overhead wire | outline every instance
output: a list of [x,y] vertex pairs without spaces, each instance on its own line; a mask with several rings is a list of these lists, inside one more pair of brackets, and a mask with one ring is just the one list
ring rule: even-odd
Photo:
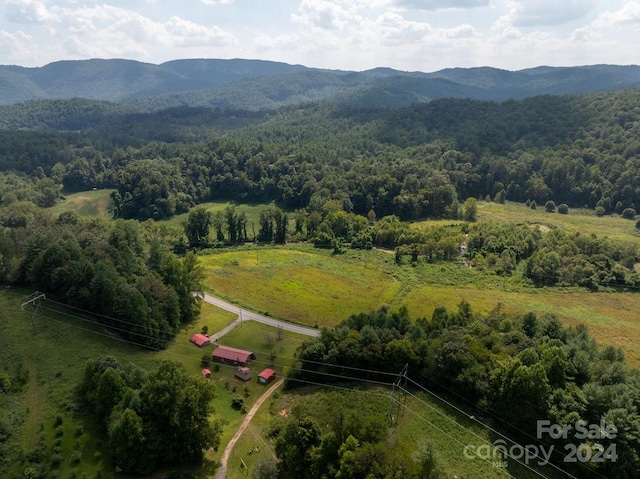
[[[351,388],[293,377],[286,377],[288,381],[312,385],[325,388],[354,392],[388,398],[390,394],[383,394],[378,392]],[[138,343],[118,337],[73,324],[36,312],[36,316],[77,329],[108,338],[112,340],[129,344],[135,346],[139,346]],[[375,381],[373,382],[359,378],[347,377],[335,374],[327,373],[323,374],[346,381],[355,381],[368,383],[372,383],[379,386],[390,387],[394,384]],[[445,431],[426,419],[421,417],[421,419],[453,440],[464,446],[464,444]],[[192,356],[182,354],[174,352],[166,352],[177,357],[192,359]],[[417,414],[392,397],[391,400],[405,408],[414,414]],[[317,371],[298,368],[296,370],[314,373],[321,373]],[[486,443],[487,440],[467,429],[467,430]],[[220,364],[221,366],[229,368],[235,368],[236,366],[228,364]],[[86,321],[86,319],[71,315],[66,315],[72,318]],[[149,346],[147,349],[156,350],[158,349]],[[93,322],[88,321],[92,324],[101,324]]]
[[[473,418],[478,424],[508,441],[521,447],[523,447],[511,438],[510,438],[491,427],[477,420],[451,403],[425,389],[425,391],[431,394],[440,401],[460,413],[466,415],[469,419]],[[438,410],[428,403],[401,386],[398,386],[401,390],[424,405],[446,418],[450,420],[450,417]],[[577,479],[576,477],[552,463],[547,463],[572,479]],[[518,460],[517,462],[532,470],[531,466]],[[407,377],[406,378],[414,384],[418,384],[416,382]],[[456,424],[462,426],[456,421],[451,421]],[[475,434],[469,430],[472,434],[477,435]],[[535,457],[538,458],[537,454]],[[541,474],[542,477],[545,477]]]
[[[466,398],[452,391],[426,375],[424,378],[433,383],[450,394],[457,397],[465,402],[470,404],[474,409],[480,409],[483,413],[487,413],[494,419],[541,445],[546,445],[540,438],[536,437],[525,431],[515,426],[511,423],[496,415],[487,409],[479,408],[476,404],[472,403]],[[435,393],[407,376],[407,379],[416,387],[441,401],[446,403],[451,407],[470,417],[472,416],[465,411],[458,408],[451,403],[443,399]],[[473,414],[473,419],[480,424],[486,427],[496,434],[508,440],[512,441],[512,439],[498,431],[492,428]],[[592,474],[606,479],[607,478],[591,468],[588,468],[583,462],[577,462],[578,466],[587,470]],[[552,454],[562,454],[554,448]],[[568,474],[564,470],[563,473]],[[412,367],[411,370],[415,371]]]
[[[324,371],[311,370],[284,364],[278,364],[277,367],[290,367],[294,370],[336,378],[345,381],[353,381],[389,387],[394,384],[380,381],[369,380],[362,378],[331,373]],[[94,330],[77,326],[65,321],[57,320],[36,311],[34,315],[105,337],[140,347],[141,346],[147,349],[156,351],[161,349],[142,344],[119,337],[115,337],[109,334],[104,334]],[[57,309],[42,307],[42,309],[83,321],[96,325],[118,330],[150,339],[158,339],[151,336],[133,332],[119,328],[115,328],[111,325],[106,325],[98,321],[94,321],[88,318],[75,315]],[[325,367],[334,367],[340,369],[347,369],[354,370],[371,374],[385,374],[398,377],[399,376],[395,373],[344,366],[315,361],[309,362],[320,364]],[[414,385],[433,396],[440,401],[446,404],[460,413],[469,416],[466,412],[427,389],[412,379],[407,376],[404,376]],[[338,387],[334,385],[289,377],[288,380],[320,386],[333,387]],[[509,438],[493,428],[477,420],[478,423],[489,430],[515,444],[517,444],[513,439]],[[264,354],[273,354],[276,358],[285,359],[296,360],[296,358],[289,357],[262,351],[255,351]],[[434,408],[419,398],[403,388],[399,388],[404,392],[429,407]],[[174,352],[167,352],[175,356],[192,359],[192,355],[187,355]],[[115,319],[104,315],[100,315],[78,308],[73,308],[87,313],[109,319]],[[550,462],[549,464],[570,477],[575,477]],[[269,364],[274,367],[273,361],[269,363],[265,361],[255,360],[254,362],[261,364]],[[60,306],[65,307],[68,305],[54,301],[50,301]],[[589,470],[601,477],[605,477],[596,472]],[[454,421],[452,422],[464,428],[465,427]],[[260,323],[256,322],[257,325],[264,326]],[[471,433],[481,438],[466,428]],[[170,341],[164,341],[167,345]],[[351,388],[340,388],[351,390]],[[235,367],[229,365],[223,366]]]

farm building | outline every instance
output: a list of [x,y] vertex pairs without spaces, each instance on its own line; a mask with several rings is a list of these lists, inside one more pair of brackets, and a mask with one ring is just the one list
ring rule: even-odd
[[253,352],[230,347],[224,346],[219,346],[212,352],[212,360],[225,364],[231,364],[245,366],[252,360],[256,358]]
[[211,372],[210,370],[205,368],[206,369],[202,369],[201,373],[203,377],[208,378],[211,376]]
[[258,382],[262,384],[267,384],[275,380],[276,376],[276,371],[273,370],[269,368],[265,368],[258,376]]
[[195,344],[199,347],[205,346],[210,344],[210,338],[207,336],[203,334],[197,333],[199,334],[195,334],[190,338],[190,342],[194,343]]
[[251,377],[251,372],[250,368],[246,367],[238,366],[235,370],[234,375],[239,378],[245,381],[249,380]]

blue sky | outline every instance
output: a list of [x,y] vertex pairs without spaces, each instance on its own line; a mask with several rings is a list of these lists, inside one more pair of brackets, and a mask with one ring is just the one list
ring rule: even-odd
[[39,66],[58,60],[97,58],[124,58],[154,63],[183,58],[247,58],[279,61],[316,67],[359,71],[382,66],[403,70],[428,72],[450,67],[490,66],[515,70],[541,65],[566,66],[602,63],[617,64],[640,64],[640,0],[207,0],[3,0],[0,6],[0,64]]

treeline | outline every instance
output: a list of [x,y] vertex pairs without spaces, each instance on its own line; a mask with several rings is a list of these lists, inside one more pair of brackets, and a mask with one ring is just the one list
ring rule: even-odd
[[640,252],[635,244],[629,242],[617,241],[591,234],[571,233],[561,229],[552,229],[544,233],[537,227],[530,225],[519,225],[488,222],[472,225],[467,236],[467,255],[472,266],[482,270],[488,270],[500,275],[513,275],[520,264],[524,264],[523,275],[537,286],[580,286],[596,291],[602,288],[628,288],[636,291],[640,286],[640,276],[634,266],[640,259]]
[[56,220],[45,210],[38,209],[29,202],[16,202],[0,209],[0,282],[30,287],[44,292],[51,298],[75,307],[97,313],[96,319],[122,338],[152,348],[163,348],[183,324],[193,320],[200,311],[200,301],[191,294],[200,289],[201,270],[193,253],[178,258],[171,250],[175,241],[153,224],[122,220],[83,220],[73,213],[62,213]]
[[[123,136],[118,122],[91,133],[66,134],[3,131],[0,149],[0,169],[22,171],[35,179],[48,178],[68,192],[97,188],[113,188],[117,215],[122,218],[167,218],[201,202],[222,199],[259,202],[272,201],[291,209],[308,207],[318,201],[335,200],[342,202],[345,211],[365,216],[372,210],[377,217],[395,215],[404,221],[425,217],[455,218],[460,200],[466,198],[545,202],[595,208],[603,215],[640,207],[640,107],[640,93],[631,91],[574,97],[541,97],[499,103],[464,100],[441,100],[397,110],[358,109],[327,103],[309,103],[242,118],[241,112],[213,112],[217,122],[228,126],[187,134],[174,134],[157,126],[157,120],[174,118],[185,125],[207,113],[202,110],[177,109],[131,120],[124,129],[130,134]],[[116,111],[104,107],[106,117]],[[80,111],[94,111],[79,105]]]
[[[405,308],[393,312],[383,309],[375,312],[353,315],[334,329],[324,329],[318,338],[305,342],[297,352],[298,364],[290,373],[291,379],[321,383],[333,383],[353,375],[352,367],[360,368],[358,377],[379,380],[378,372],[399,373],[408,363],[411,382],[466,400],[469,412],[485,418],[492,416],[499,418],[507,430],[517,435],[525,432],[536,438],[536,420],[547,419],[553,424],[575,425],[580,419],[602,431],[601,423],[617,428],[615,437],[604,434],[588,438],[576,437],[575,431],[565,440],[554,440],[548,435],[538,439],[565,452],[567,442],[584,449],[592,456],[597,450],[610,453],[602,462],[590,462],[570,471],[582,477],[589,477],[589,472],[614,478],[633,478],[640,466],[640,416],[638,412],[640,393],[638,372],[627,365],[622,351],[615,346],[598,347],[585,326],[565,327],[555,315],[528,313],[522,316],[508,315],[499,305],[488,314],[476,314],[464,300],[454,312],[441,307],[434,310],[432,317],[411,320]],[[289,471],[287,448],[281,446],[279,457],[283,471]],[[331,446],[334,459],[347,447],[335,440]],[[286,433],[277,442],[288,441],[287,447],[294,447]],[[559,462],[560,467],[572,467],[566,463]],[[368,441],[364,435],[355,441]],[[291,380],[287,386],[294,387],[296,382]]]
[[218,447],[220,440],[221,422],[209,420],[210,404],[214,396],[214,389],[211,383],[189,375],[182,364],[174,361],[163,361],[150,373],[132,364],[122,364],[113,357],[107,356],[86,361],[83,378],[78,388],[78,398],[84,409],[106,435],[108,448],[118,471],[137,474],[150,474],[159,464],[170,464],[195,463],[201,460],[206,449]]

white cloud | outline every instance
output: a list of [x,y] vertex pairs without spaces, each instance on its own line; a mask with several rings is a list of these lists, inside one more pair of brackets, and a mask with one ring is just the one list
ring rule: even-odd
[[381,16],[376,21],[376,36],[380,38],[382,44],[395,44],[409,42],[417,42],[422,41],[425,36],[433,30],[430,24],[411,21],[396,13],[388,12]]
[[326,0],[303,0],[299,6],[300,14],[292,14],[291,18],[294,22],[307,27],[329,30],[342,30],[362,22],[362,18],[358,13],[358,8],[355,4],[346,8],[338,3]]
[[479,37],[480,35],[472,25],[468,24],[463,24],[443,31],[444,35],[450,38],[455,39],[470,38]]
[[463,9],[489,6],[491,0],[394,0],[392,4],[404,9],[425,10]]
[[601,42],[603,39],[603,35],[592,28],[588,26],[582,27],[575,30],[570,34],[569,40],[573,43],[583,44]]
[[612,27],[637,24],[640,23],[640,3],[636,0],[628,0],[623,2],[621,8],[613,12],[609,11],[604,12],[598,16],[598,18],[594,21],[594,25],[600,27]]
[[559,25],[586,16],[593,6],[593,0],[509,0],[507,3],[511,6],[510,16],[512,24],[515,26]]
[[43,2],[36,0],[7,0],[5,3],[5,14],[8,20],[16,23],[31,24],[41,24],[60,21],[56,12],[56,8],[49,9]]
[[0,49],[7,54],[10,59],[23,62],[28,58],[32,58],[33,47],[32,43],[33,41],[32,37],[20,31],[14,33],[10,33],[0,29]]
[[234,2],[236,0],[201,0],[202,3],[206,5],[228,5]]
[[[167,20],[159,22],[134,11],[104,4],[67,7],[48,7],[45,3],[34,0],[9,0],[8,18],[23,23],[35,23],[49,27],[40,29],[49,35],[49,43],[40,50],[66,49],[66,53],[60,55],[66,58],[70,55],[84,57],[123,57],[144,58],[160,48],[190,49],[195,47],[212,48],[236,44],[238,38],[216,26],[206,26],[174,15]],[[54,24],[60,26],[55,30],[50,27]]]
[[523,37],[522,36],[522,32],[517,28],[512,25],[511,17],[507,16],[502,16],[493,23],[490,29],[490,38],[492,41],[511,40]]

